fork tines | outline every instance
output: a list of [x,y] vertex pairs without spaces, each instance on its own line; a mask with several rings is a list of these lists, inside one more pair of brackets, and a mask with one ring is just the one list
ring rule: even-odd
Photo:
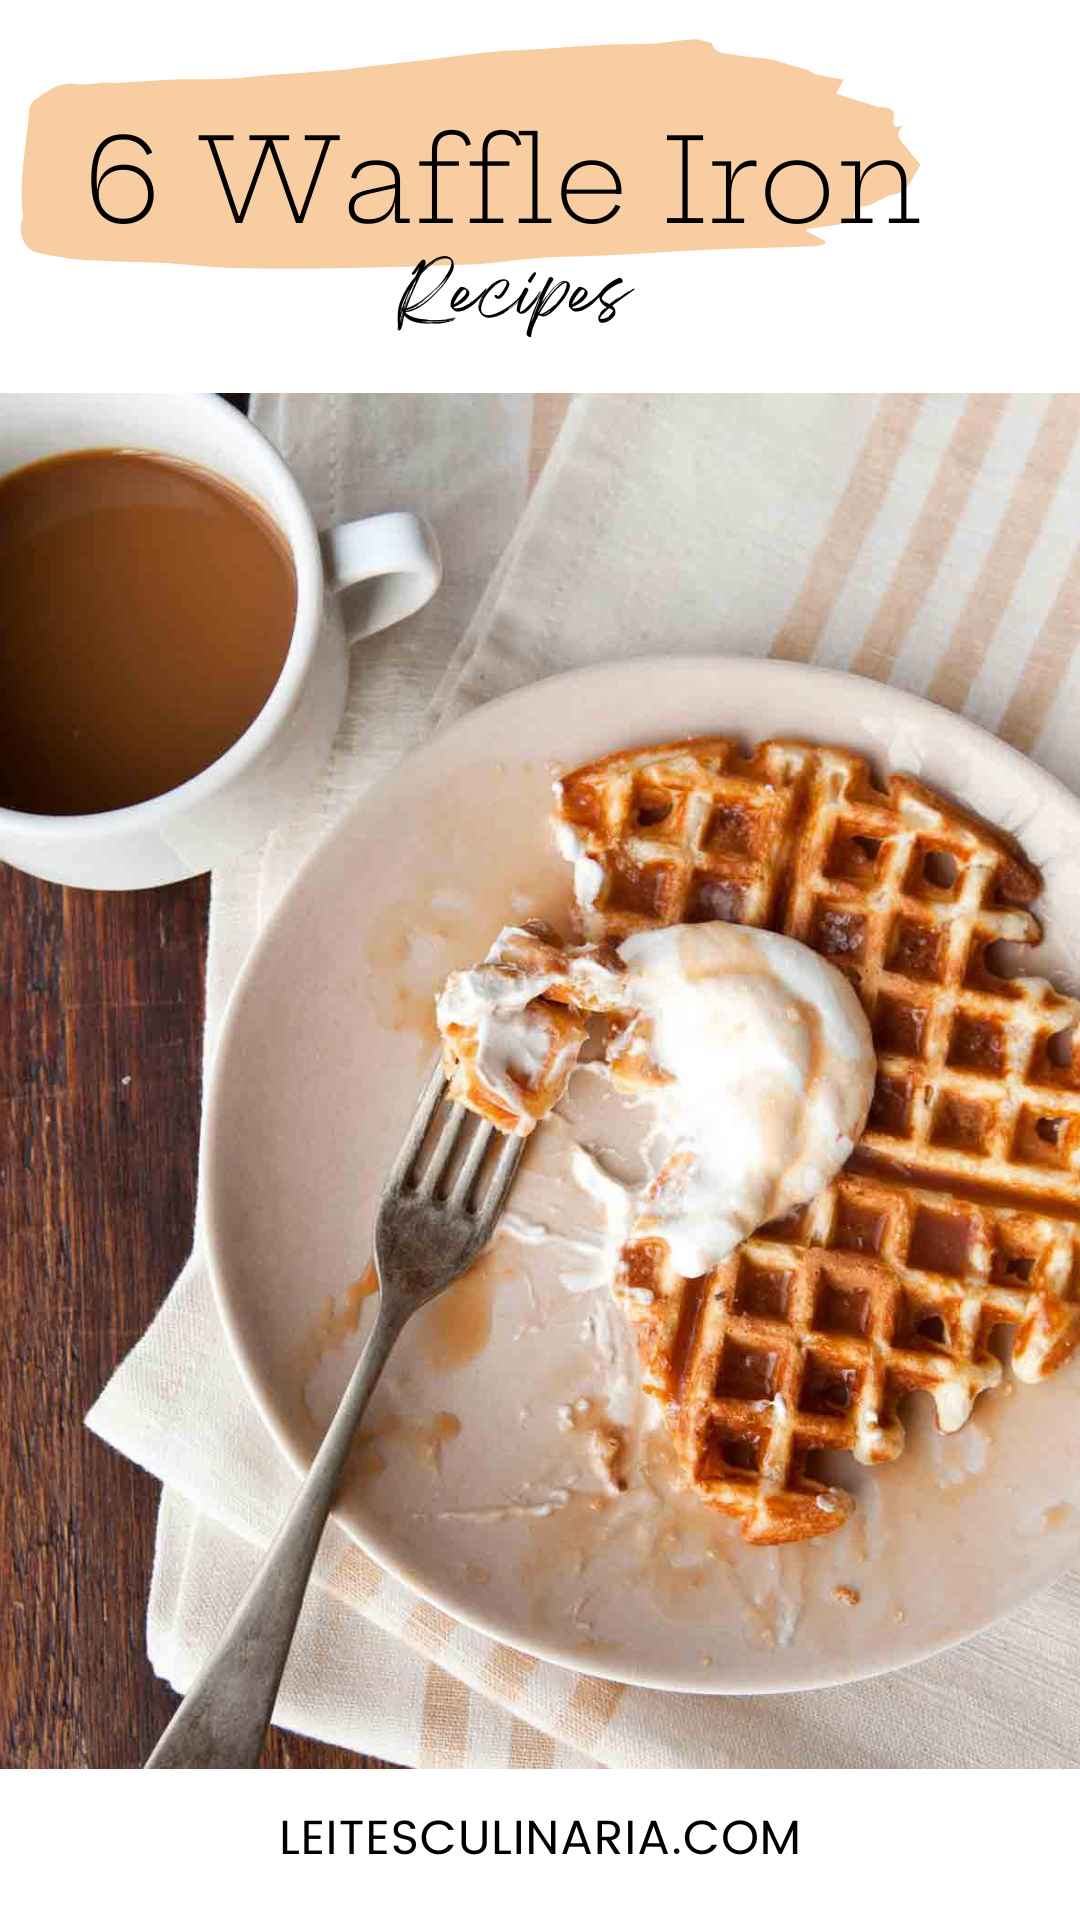
[[[435,1066],[423,1090],[401,1148],[388,1179],[387,1189],[415,1196],[418,1200],[455,1210],[475,1212],[479,1219],[497,1220],[526,1142],[520,1135],[506,1135],[492,1163],[489,1181],[477,1197],[484,1167],[496,1129],[490,1122],[481,1120],[457,1102],[446,1099],[447,1083],[441,1060]],[[449,1183],[443,1182],[459,1148]]]

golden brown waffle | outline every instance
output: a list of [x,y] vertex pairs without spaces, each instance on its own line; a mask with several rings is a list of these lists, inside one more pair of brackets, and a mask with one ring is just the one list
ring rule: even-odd
[[905,1444],[898,1403],[910,1391],[931,1393],[939,1427],[950,1433],[965,1424],[977,1394],[1001,1380],[1002,1364],[989,1343],[996,1326],[1016,1328],[1012,1367],[1022,1379],[1039,1380],[1067,1358],[1080,1333],[1080,1224],[845,1172],[811,1205],[781,1225],[760,1230],[703,1279],[687,1281],[674,1272],[664,1240],[633,1240],[624,1248],[615,1289],[637,1332],[645,1387],[663,1402],[683,1472],[707,1504],[731,1515],[754,1544],[782,1544],[832,1530],[846,1521],[853,1501],[829,1481],[817,1454],[849,1451],[864,1465],[893,1460]]
[[732,740],[708,739],[614,755],[564,777],[557,789],[562,842],[576,863],[577,921],[587,938],[613,941],[673,922],[722,918],[785,932],[816,948],[851,977],[872,1023],[880,1071],[860,1155],[865,1178],[845,1174],[791,1226],[764,1228],[700,1282],[674,1275],[664,1241],[643,1237],[625,1247],[617,1285],[637,1329],[649,1387],[663,1399],[685,1475],[707,1502],[738,1517],[749,1540],[797,1540],[842,1525],[851,1501],[814,1474],[814,1453],[847,1449],[863,1462],[893,1458],[904,1442],[896,1404],[907,1391],[931,1391],[942,1428],[962,1426],[977,1393],[1001,1377],[988,1337],[996,1324],[1017,1328],[1012,1366],[1022,1380],[1044,1378],[1080,1340],[1080,1008],[1041,980],[1006,977],[999,942],[1031,948],[1041,936],[1029,909],[1039,876],[1007,841],[905,775],[878,787],[858,755],[794,742],[768,742],[746,756]]

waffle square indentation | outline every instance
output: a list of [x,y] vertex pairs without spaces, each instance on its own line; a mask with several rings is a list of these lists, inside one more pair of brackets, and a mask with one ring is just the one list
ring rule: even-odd
[[995,1249],[991,1260],[990,1281],[994,1286],[1026,1291],[1030,1286],[1035,1264],[1034,1256],[1003,1244]]
[[1080,1117],[1026,1105],[1021,1108],[1013,1140],[1013,1158],[1020,1163],[1045,1167],[1067,1169],[1073,1164],[1080,1135]]
[[994,1109],[985,1103],[965,1098],[950,1092],[942,1092],[935,1103],[930,1135],[933,1145],[981,1157],[989,1151],[991,1130],[994,1123]]
[[839,1416],[845,1414],[853,1403],[857,1391],[859,1376],[858,1369],[838,1366],[811,1351],[808,1357],[801,1384],[799,1396],[799,1410],[810,1414]]
[[939,1305],[904,1294],[898,1298],[892,1341],[894,1348],[917,1352],[931,1346],[947,1350],[950,1344],[950,1330],[947,1316]]
[[834,835],[830,846],[825,869],[826,877],[833,880],[842,880],[863,889],[870,889],[875,883],[884,842],[881,838],[866,833],[840,828]]
[[953,849],[919,837],[913,849],[904,882],[904,892],[911,898],[942,900],[956,898],[962,879],[960,864]]
[[786,1269],[767,1266],[743,1256],[739,1263],[732,1306],[735,1313],[752,1317],[787,1321],[792,1275]]
[[686,807],[686,794],[642,779],[635,787],[630,824],[636,834],[651,838],[669,839],[677,843],[683,838]]
[[686,921],[690,923],[719,920],[734,923],[742,923],[746,918],[746,889],[736,880],[708,871],[698,871],[691,884],[685,915]]
[[813,1330],[864,1339],[868,1333],[871,1311],[870,1293],[864,1288],[843,1285],[836,1275],[824,1275],[820,1284],[814,1309]]
[[913,1059],[922,1057],[930,1008],[883,992],[878,1000],[873,1023],[874,1039],[879,1052],[893,1054]]
[[864,915],[834,904],[820,903],[817,909],[812,934],[812,943],[822,955],[839,963],[859,964],[864,959],[866,939],[866,919]]
[[713,808],[702,841],[702,850],[710,854],[723,854],[750,858],[755,852],[758,835],[758,811],[748,805],[722,803]]
[[909,1138],[911,1129],[911,1090],[907,1082],[878,1073],[868,1121],[869,1129],[899,1139]]
[[900,915],[893,922],[886,964],[887,971],[918,981],[940,982],[944,974],[946,943],[945,929],[929,922]]
[[914,1269],[949,1276],[961,1277],[969,1270],[973,1229],[970,1218],[937,1208],[919,1206],[916,1211],[907,1252],[907,1265]]
[[838,1200],[829,1241],[830,1246],[836,1249],[852,1251],[876,1256],[880,1252],[889,1217],[881,1208],[862,1204],[849,1196],[841,1194]]
[[704,1477],[724,1479],[730,1477],[754,1479],[758,1473],[763,1440],[760,1435],[727,1425],[718,1419],[710,1423],[705,1439],[703,1465]]
[[962,1071],[1000,1078],[1006,1067],[1005,1033],[999,1022],[958,1011],[952,1024],[947,1054],[947,1064]]
[[773,1394],[778,1355],[768,1349],[745,1345],[729,1336],[724,1343],[716,1378],[716,1390],[719,1398],[751,1401],[768,1400]]
[[616,855],[609,870],[609,884],[606,900],[607,906],[616,913],[628,913],[654,918],[664,918],[667,900],[672,896],[677,882],[677,870],[668,861],[658,860],[644,866]]

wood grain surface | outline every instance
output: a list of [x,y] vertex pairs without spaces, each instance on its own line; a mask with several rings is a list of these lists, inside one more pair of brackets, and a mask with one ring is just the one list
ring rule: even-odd
[[[138,894],[98,894],[40,883],[0,864],[0,1609],[0,1767],[137,1767],[149,1752],[177,1702],[150,1670],[145,1647],[145,1618],[159,1489],[157,1483],[86,1431],[82,1416],[152,1317],[189,1252],[197,1168],[208,878]],[[262,1764],[273,1767],[363,1767],[382,1763],[274,1731]],[[530,460],[531,479],[540,471],[564,417],[568,395],[537,396]]]
[[[148,1323],[188,1253],[195,1194],[208,881],[142,893],[103,895],[53,887],[0,867],[0,1125],[0,1430],[4,1461],[0,1506],[0,1764],[7,1767],[138,1766],[171,1715],[176,1697],[152,1675],[145,1651],[145,1619],[158,1495],[158,1484],[87,1432],[82,1417],[113,1369]],[[269,1766],[355,1766],[359,1757],[275,1732],[264,1759]]]

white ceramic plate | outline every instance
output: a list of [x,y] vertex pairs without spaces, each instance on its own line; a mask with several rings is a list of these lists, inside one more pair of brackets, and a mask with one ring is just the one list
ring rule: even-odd
[[[378,1391],[338,1517],[370,1555],[450,1613],[511,1644],[581,1670],[659,1687],[726,1693],[812,1687],[894,1668],[968,1636],[1055,1576],[1080,1554],[1080,1360],[1044,1384],[985,1395],[961,1435],[938,1436],[923,1399],[908,1404],[908,1445],[900,1462],[871,1471],[843,1463],[859,1512],[842,1532],[795,1548],[755,1549],[672,1485],[664,1436],[641,1429],[631,1341],[579,1241],[597,1226],[592,1204],[567,1178],[570,1127],[553,1121],[538,1133],[512,1197],[516,1219],[556,1230],[542,1242],[501,1235],[480,1267],[408,1328]],[[631,663],[552,679],[485,707],[437,738],[362,802],[307,865],[251,956],[232,1001],[208,1098],[206,1217],[218,1301],[245,1378],[274,1436],[298,1469],[306,1467],[374,1309],[362,1286],[377,1192],[434,1047],[432,996],[451,966],[475,961],[502,922],[539,911],[565,926],[569,878],[546,833],[552,771],[617,748],[709,733],[800,736],[864,750],[882,772],[908,768],[1018,836],[1045,876],[1043,968],[1067,986],[1066,955],[1080,953],[1080,804],[1048,775],[962,719],[871,681],[752,658]],[[597,1472],[591,1426],[609,1413],[632,1427],[631,1489],[613,1497]],[[856,1606],[836,1599],[839,1586],[858,1592]]]

